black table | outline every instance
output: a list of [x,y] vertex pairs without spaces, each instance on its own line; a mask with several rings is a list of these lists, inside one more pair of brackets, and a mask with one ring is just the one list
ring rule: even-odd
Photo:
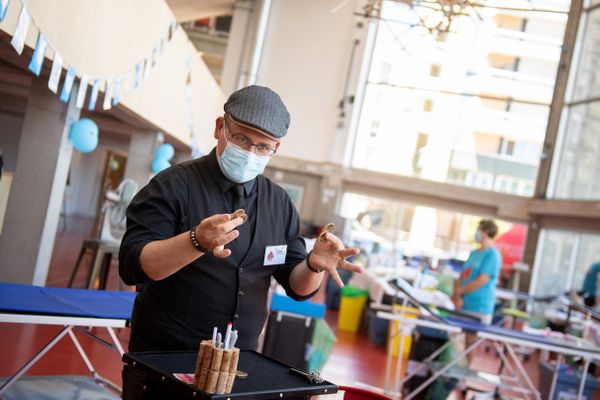
[[198,352],[149,352],[127,353],[123,355],[123,361],[128,364],[129,368],[140,369],[146,376],[146,382],[143,399],[228,399],[264,399],[301,398],[310,396],[336,393],[338,389],[336,385],[326,381],[320,384],[312,383],[302,377],[289,372],[290,367],[275,360],[253,351],[241,351],[237,370],[248,372],[248,377],[244,378],[236,377],[232,392],[228,394],[208,394],[176,378],[172,373],[194,373]]

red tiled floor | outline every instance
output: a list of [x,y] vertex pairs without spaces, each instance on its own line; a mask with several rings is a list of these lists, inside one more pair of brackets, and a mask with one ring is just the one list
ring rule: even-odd
[[[384,384],[384,379],[386,356],[384,348],[376,346],[364,335],[337,331],[337,312],[329,311],[326,317],[329,324],[336,333],[338,339],[323,370],[323,376],[339,384],[354,386],[370,386],[382,388]],[[34,355],[37,350],[46,343],[61,329],[57,326],[0,324],[0,352],[2,359],[0,366],[0,376],[9,376]],[[47,286],[65,287],[67,283],[84,237],[88,237],[92,229],[93,220],[78,218],[69,218],[65,229],[57,235],[54,252],[47,280]],[[32,375],[78,374],[83,375],[89,373],[69,338],[65,337],[34,366],[27,374]],[[77,332],[82,345],[100,373],[109,379],[120,384],[121,361],[117,353]],[[499,359],[495,356],[481,352],[473,361],[490,372],[497,371]],[[84,286],[89,264],[89,256],[85,256],[74,284],[75,288]],[[114,290],[119,288],[116,263],[112,265],[107,287]],[[534,356],[525,366],[533,381],[537,384],[537,360]],[[128,346],[129,329],[122,329],[118,334],[124,347]],[[317,301],[324,301],[324,287],[316,296]],[[106,333],[101,336],[108,340]]]
[[386,357],[385,348],[376,346],[364,335],[350,332],[340,331],[337,328],[337,319],[338,313],[335,311],[328,311],[326,317],[327,322],[334,331],[337,337],[337,341],[334,346],[327,363],[322,371],[324,376],[338,384],[343,384],[353,386],[360,383],[381,388],[384,386],[385,364]]
[[[63,328],[58,326],[11,324],[0,324],[0,354],[3,354],[0,366],[0,376],[9,376],[13,374],[30,359]],[[88,375],[89,373],[83,361],[79,355],[73,343],[67,335],[63,338],[28,371],[26,375]],[[120,386],[121,382],[121,366],[120,357],[118,353],[91,339],[80,332],[76,332],[76,336],[96,370],[99,374]],[[128,341],[129,334],[126,328],[117,333],[121,341],[125,346]],[[106,331],[97,330],[98,336],[105,340],[110,340]]]
[[[352,384],[359,382],[382,387],[385,353],[383,348],[374,347],[364,336],[340,332],[324,373],[335,372],[335,376],[340,383]],[[61,329],[57,326],[6,324],[0,324],[0,353],[5,361],[0,364],[0,376],[7,376],[13,373],[30,358]],[[55,241],[54,251],[47,279],[47,286],[65,287],[79,252],[82,240],[90,234],[93,224],[93,220],[81,218],[67,218],[66,229],[59,232]],[[29,371],[27,375],[78,374],[87,375],[87,369],[69,338],[65,337],[51,350]],[[99,372],[115,382],[120,382],[121,363],[117,353],[79,333],[77,335]],[[86,255],[82,262],[74,283],[73,287],[83,287],[86,281],[90,256]],[[113,263],[108,280],[108,289],[118,289],[117,264]],[[127,347],[129,331],[124,328],[119,334],[123,347]],[[334,312],[327,316],[331,326],[335,328],[338,314]],[[324,301],[324,286],[314,299],[317,301]]]
[[[0,352],[2,359],[0,366],[0,376],[9,376],[13,374],[30,359],[61,330],[61,326],[15,324],[3,323],[0,327]],[[66,228],[60,231],[56,237],[53,255],[47,278],[47,286],[66,287],[71,272],[77,257],[83,238],[88,237],[93,225],[93,220],[81,218],[68,218]],[[64,375],[68,374],[87,375],[88,370],[69,337],[65,336],[28,371],[26,375]],[[106,378],[121,385],[121,363],[119,354],[77,331],[76,335],[97,371]],[[82,260],[81,266],[73,286],[82,288],[86,281],[90,255]],[[120,329],[117,333],[123,346],[127,347],[129,336],[129,329]],[[114,265],[109,280],[108,289],[116,289],[118,285]],[[109,341],[109,337],[105,330],[99,330],[99,337]]]

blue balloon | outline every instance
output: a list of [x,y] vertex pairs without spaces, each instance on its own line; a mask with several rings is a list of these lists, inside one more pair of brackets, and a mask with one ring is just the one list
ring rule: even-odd
[[71,126],[69,138],[75,149],[83,153],[88,153],[92,151],[97,147],[98,141],[98,127],[94,121],[84,118],[76,122]]
[[156,174],[167,168],[171,166],[171,165],[166,159],[162,158],[154,158],[151,164],[151,171]]
[[167,161],[172,159],[175,153],[175,151],[172,145],[167,143],[163,143],[165,144],[162,144],[156,149],[155,154],[155,158],[161,158],[167,160]]

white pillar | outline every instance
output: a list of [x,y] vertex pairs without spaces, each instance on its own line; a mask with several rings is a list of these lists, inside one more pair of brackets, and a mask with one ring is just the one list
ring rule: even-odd
[[[79,119],[80,111],[74,107],[75,96],[72,95],[69,104],[62,103],[57,96],[49,91],[45,80],[35,79],[32,84],[22,129],[14,177],[8,201],[2,234],[0,238],[0,281],[45,285],[51,257],[72,154],[72,146],[69,140],[70,125]],[[74,86],[73,93],[78,90]]]

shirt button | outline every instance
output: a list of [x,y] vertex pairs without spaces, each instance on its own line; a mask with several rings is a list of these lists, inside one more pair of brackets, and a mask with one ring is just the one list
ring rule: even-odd
[[238,292],[239,297],[240,296],[244,296],[245,294],[245,292],[241,290]]
[[243,273],[244,269],[240,267],[239,269],[239,273]]
[[235,314],[234,317],[234,319],[238,319],[239,318],[239,314]]

